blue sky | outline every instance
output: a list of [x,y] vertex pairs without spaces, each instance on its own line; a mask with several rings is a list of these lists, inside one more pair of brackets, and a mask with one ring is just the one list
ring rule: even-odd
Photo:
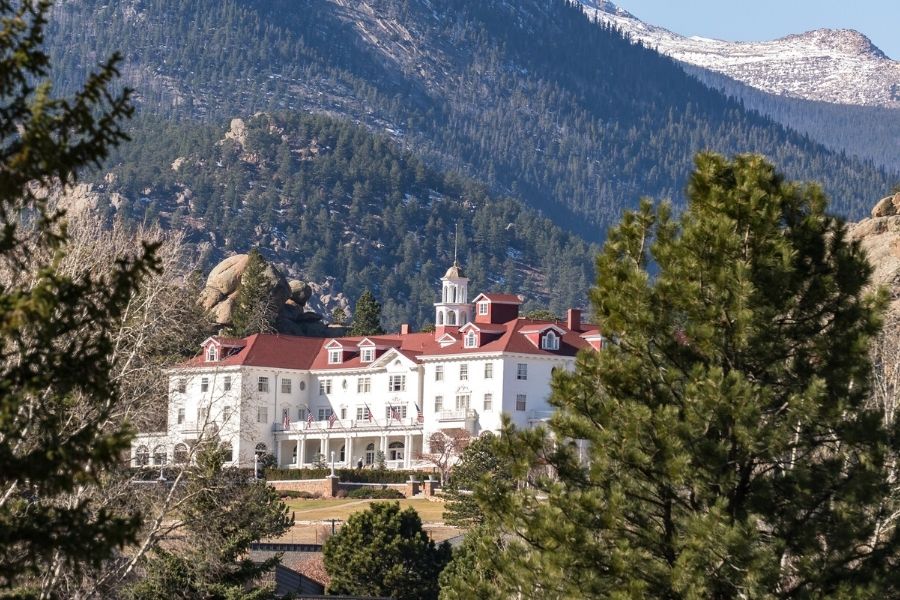
[[846,28],[855,29],[867,35],[886,55],[900,61],[900,0],[685,0],[612,0],[618,5],[646,22],[661,26],[683,35],[697,35],[735,41],[774,39],[789,34],[820,28]]

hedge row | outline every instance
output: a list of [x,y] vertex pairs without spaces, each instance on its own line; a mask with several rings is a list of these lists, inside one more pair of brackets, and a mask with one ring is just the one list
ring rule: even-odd
[[[335,473],[341,481],[359,483],[403,483],[409,480],[410,476],[420,481],[429,475],[418,471],[385,470],[373,469],[336,469]],[[330,469],[273,469],[265,470],[265,476],[267,480],[295,480],[322,479],[330,475]]]

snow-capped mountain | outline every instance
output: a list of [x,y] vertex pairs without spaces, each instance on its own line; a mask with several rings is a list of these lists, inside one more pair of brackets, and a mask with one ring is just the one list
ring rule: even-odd
[[900,62],[890,59],[865,36],[855,30],[841,29],[820,29],[764,42],[731,42],[701,37],[686,37],[657,26],[646,23],[607,0],[580,0],[589,17],[616,27],[637,41],[679,61],[714,71],[766,92],[809,100],[846,104],[900,108]]

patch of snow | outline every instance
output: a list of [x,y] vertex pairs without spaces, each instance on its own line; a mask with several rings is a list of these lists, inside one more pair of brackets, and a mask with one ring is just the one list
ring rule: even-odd
[[749,42],[732,42],[699,36],[686,37],[657,26],[648,24],[606,0],[580,0],[587,17],[619,29],[631,39],[679,61],[720,73],[765,92],[809,100],[835,103],[900,108],[900,62],[891,60],[864,35],[849,29],[820,29],[769,41]]

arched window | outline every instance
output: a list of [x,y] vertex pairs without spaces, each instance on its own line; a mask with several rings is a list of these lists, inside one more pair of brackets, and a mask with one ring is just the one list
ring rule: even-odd
[[258,443],[255,448],[255,453],[258,457],[267,453],[267,447],[265,443]]
[[464,344],[466,348],[473,348],[477,347],[477,337],[474,331],[469,331],[465,337],[465,344]]
[[457,301],[457,289],[455,286],[451,288],[451,293],[452,303],[456,303]]
[[460,318],[460,323],[461,325],[465,325],[467,321],[467,317],[466,313],[461,313]]
[[444,323],[444,313],[439,311],[437,315],[437,324],[439,325],[443,325]]
[[549,350],[559,350],[559,336],[555,332],[551,330],[546,333],[542,339],[542,349]]
[[183,443],[180,443],[175,446],[173,458],[175,464],[184,464],[188,462],[189,452],[187,445]]
[[153,464],[157,466],[166,465],[167,454],[164,446],[160,445],[155,448],[153,452]]
[[404,460],[404,446],[403,442],[395,441],[397,442],[391,442],[388,447],[388,460]]
[[365,455],[365,464],[370,465],[374,463],[375,459],[375,447],[374,443],[370,443],[366,446]]
[[211,344],[207,349],[207,362],[216,362],[218,359],[218,355],[217,350],[215,346]]
[[148,446],[141,445],[136,449],[135,456],[135,462],[136,466],[140,467],[144,467],[149,465],[150,457],[150,452]]
[[451,311],[447,313],[447,324],[453,326],[451,325],[456,325],[456,317],[454,312]]
[[224,442],[221,447],[223,454],[223,458],[224,462],[233,462],[233,445],[229,442]]

